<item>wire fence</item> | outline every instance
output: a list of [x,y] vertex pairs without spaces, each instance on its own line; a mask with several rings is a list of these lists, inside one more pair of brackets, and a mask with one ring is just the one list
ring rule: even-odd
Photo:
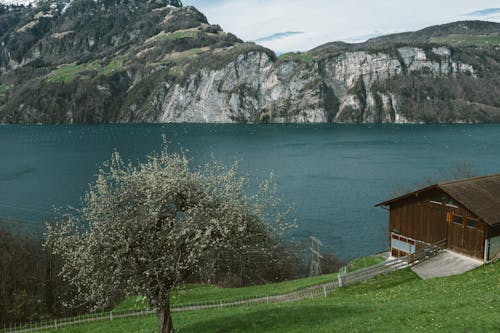
[[[385,274],[408,266],[408,262],[398,259],[392,259],[373,266],[348,273],[342,273],[338,275],[338,281],[333,281],[313,286],[286,294],[247,297],[231,300],[203,302],[183,305],[172,306],[171,311],[178,312],[197,311],[207,309],[218,309],[251,305],[274,303],[281,303],[325,297],[340,287],[370,279],[378,275]],[[33,323],[27,323],[0,328],[0,333],[11,333],[32,332],[48,330],[57,330],[64,327],[99,321],[111,321],[116,319],[149,316],[156,314],[156,309],[140,309],[142,310],[116,312],[116,311],[109,312],[93,313],[79,316]]]
[[[281,303],[329,296],[327,295],[337,288],[337,281],[327,283],[307,288],[291,293],[280,295],[272,295],[248,297],[234,300],[216,301],[195,303],[186,305],[172,306],[171,311],[176,312],[199,311],[197,310],[224,308],[271,303]],[[156,309],[141,309],[143,310],[116,312],[105,312],[89,314],[79,316],[41,322],[20,324],[0,329],[0,333],[21,332],[31,332],[47,330],[57,330],[64,327],[69,326],[98,321],[111,321],[116,319],[156,315]]]
[[408,263],[405,261],[400,259],[394,258],[378,264],[351,272],[348,273],[344,271],[338,275],[338,285],[341,287],[359,282],[364,281],[376,276],[389,273],[400,269],[408,267]]

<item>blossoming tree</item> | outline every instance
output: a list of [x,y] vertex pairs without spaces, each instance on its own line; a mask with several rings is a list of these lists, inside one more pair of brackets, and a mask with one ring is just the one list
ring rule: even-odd
[[286,221],[288,211],[281,211],[275,194],[272,178],[263,182],[256,194],[248,195],[246,191],[248,180],[238,172],[238,164],[226,168],[216,160],[198,168],[191,167],[188,158],[183,154],[170,154],[165,147],[161,152],[148,157],[145,162],[135,164],[125,163],[117,152],[100,170],[96,181],[92,183],[82,201],[82,208],[65,214],[57,223],[48,226],[46,244],[53,252],[61,257],[64,263],[61,274],[77,288],[80,297],[98,307],[107,306],[118,290],[128,295],[143,295],[157,310],[160,333],[174,332],[170,311],[170,294],[173,288],[187,277],[197,276],[206,277],[222,267],[217,267],[218,263],[227,262],[229,257],[235,259],[248,251],[264,253],[273,251],[283,232],[289,225]]

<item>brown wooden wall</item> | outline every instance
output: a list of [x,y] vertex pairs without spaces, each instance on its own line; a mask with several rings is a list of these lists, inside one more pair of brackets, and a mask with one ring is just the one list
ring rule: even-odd
[[[463,206],[453,201],[447,194],[440,190],[432,190],[427,193],[420,193],[418,197],[414,196],[408,198],[392,204],[390,208],[390,232],[398,231],[402,235],[430,244],[446,239],[448,248],[461,253],[478,258],[483,259],[484,255],[484,250],[485,232],[488,226],[480,220],[476,216]],[[468,224],[475,224],[473,227]]]
[[398,230],[403,235],[428,243],[434,243],[446,238],[446,218],[445,211],[439,206],[430,203],[428,197],[412,197],[402,201],[398,202],[392,205],[390,211],[390,231]]
[[495,227],[490,227],[488,232],[487,234],[487,238],[491,238],[495,237],[500,236],[500,225],[499,225]]

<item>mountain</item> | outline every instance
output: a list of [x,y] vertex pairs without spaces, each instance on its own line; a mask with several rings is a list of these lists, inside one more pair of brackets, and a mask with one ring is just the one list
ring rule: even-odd
[[27,6],[31,4],[37,2],[33,0],[0,0],[0,4],[7,5],[23,5]]
[[27,6],[0,6],[0,123],[84,123],[139,122],[312,122],[399,123],[500,122],[500,24],[480,21],[468,21],[427,28],[420,31],[374,38],[364,43],[352,44],[338,42],[326,44],[304,53],[289,53],[278,57],[270,50],[253,43],[246,43],[217,25],[212,25],[195,7],[185,6],[178,0],[82,0],[48,1],[42,0]]

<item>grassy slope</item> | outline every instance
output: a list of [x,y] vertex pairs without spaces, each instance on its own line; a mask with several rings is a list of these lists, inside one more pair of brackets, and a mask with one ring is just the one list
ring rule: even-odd
[[454,46],[491,46],[500,45],[500,35],[448,35],[450,36],[439,38],[432,38],[430,42],[438,43],[442,43]]
[[123,61],[118,59],[114,59],[104,66],[99,63],[95,61],[90,63],[80,64],[75,64],[75,63],[66,65],[54,70],[49,76],[46,81],[52,83],[69,83],[73,81],[78,77],[82,78],[82,75],[89,72],[96,72],[100,75],[106,76],[123,69]]
[[[175,291],[172,297],[172,305],[177,306],[208,302],[225,301],[236,300],[253,297],[261,297],[284,294],[292,292],[312,286],[337,280],[337,273],[313,277],[282,282],[273,284],[261,285],[239,288],[222,288],[214,286],[200,285],[190,285],[184,286]],[[141,297],[128,297],[113,310],[119,312],[148,308],[146,303]],[[376,256],[370,256],[368,257],[354,259],[349,266],[349,271],[352,271],[373,265],[385,260]]]
[[280,55],[278,59],[284,61],[292,60],[293,61],[300,61],[308,63],[310,63],[314,61],[314,57],[311,53],[305,52],[291,52]]
[[378,264],[384,261],[385,261],[385,259],[379,256],[369,256],[367,257],[360,258],[354,259],[348,266],[349,273],[360,269]]
[[0,84],[0,108],[2,108],[6,97],[9,92],[13,87],[12,85],[2,84]]
[[175,40],[185,38],[196,38],[198,35],[198,30],[196,29],[188,29],[186,30],[181,30],[171,33],[167,33],[163,31],[145,41],[145,44],[149,44],[153,42],[156,42],[164,40]]
[[[400,271],[340,290],[323,299],[309,300],[292,303],[276,304],[175,314],[174,321],[179,332],[284,332],[418,332],[500,332],[500,262],[457,276],[423,281],[409,270]],[[69,333],[90,332],[94,333],[135,332],[154,332],[156,320],[153,316],[145,318],[120,320],[97,323],[58,330],[59,333]]]
[[[264,297],[270,295],[274,295],[283,294],[306,288],[307,287],[327,282],[334,281],[337,279],[336,274],[332,274],[321,276],[283,282],[274,284],[262,285],[240,288],[222,288],[214,286],[190,285],[179,288],[172,296],[172,305],[179,306],[205,302],[228,301],[253,297]],[[146,304],[136,297],[129,297],[115,308],[115,311],[120,311],[140,309],[145,308]]]

